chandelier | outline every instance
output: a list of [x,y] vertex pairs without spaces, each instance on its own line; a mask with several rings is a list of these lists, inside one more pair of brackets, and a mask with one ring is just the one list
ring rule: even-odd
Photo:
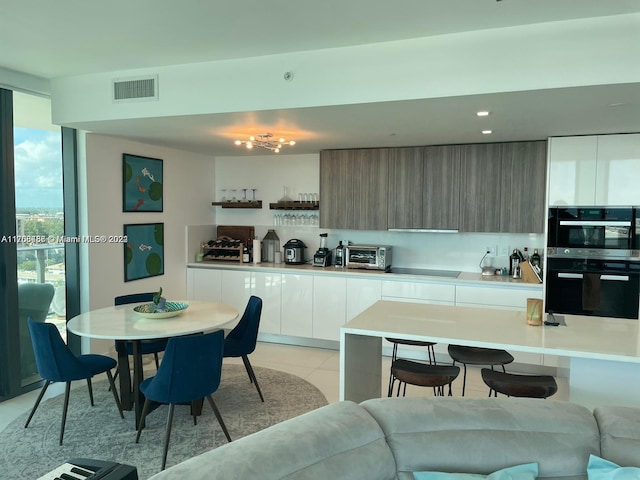
[[253,149],[254,147],[266,149],[276,153],[280,152],[283,145],[288,145],[293,146],[296,142],[292,140],[288,141],[281,137],[276,141],[271,133],[264,133],[254,136],[250,136],[248,141],[235,140],[235,145],[245,145],[247,149]]

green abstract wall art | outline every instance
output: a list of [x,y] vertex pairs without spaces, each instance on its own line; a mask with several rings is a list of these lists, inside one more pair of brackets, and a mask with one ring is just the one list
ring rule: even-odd
[[126,240],[124,247],[124,280],[125,282],[164,274],[164,223],[150,223],[148,224],[124,224],[124,233]]
[[123,156],[123,212],[163,212],[163,161],[160,159],[149,158],[125,153]]

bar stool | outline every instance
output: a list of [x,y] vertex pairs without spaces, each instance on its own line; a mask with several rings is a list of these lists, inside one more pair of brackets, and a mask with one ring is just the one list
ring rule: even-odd
[[433,387],[435,396],[444,396],[444,387],[448,384],[448,396],[452,395],[451,383],[456,379],[460,372],[460,368],[456,366],[444,365],[435,365],[422,363],[404,359],[398,359],[393,362],[391,367],[392,381],[389,391],[389,398],[393,393],[393,388],[396,380],[399,381],[396,396],[400,396],[400,388],[404,383],[403,396],[406,396],[406,388],[407,384],[425,387]]
[[501,365],[504,373],[505,369],[504,365],[513,362],[514,358],[511,354],[504,350],[486,348],[469,346],[453,345],[448,345],[448,352],[453,361],[453,365],[457,362],[462,363],[464,367],[463,379],[462,396],[465,396],[466,383],[467,365],[490,365],[492,370],[495,365]]
[[558,389],[557,384],[553,376],[547,375],[524,375],[508,373],[484,368],[480,371],[484,382],[490,389],[489,396],[493,393],[496,398],[498,392],[508,396],[518,397],[541,398],[546,398],[555,394]]
[[[434,348],[435,343],[433,342],[412,340],[401,339],[395,338],[387,338],[385,339],[393,344],[392,355],[391,360],[392,364],[398,359],[397,355],[398,349],[398,345],[408,345],[413,346],[426,347],[429,361],[429,365],[430,364],[436,365],[436,360]],[[392,396],[393,373],[394,372],[390,371],[390,375],[388,391],[388,396]]]

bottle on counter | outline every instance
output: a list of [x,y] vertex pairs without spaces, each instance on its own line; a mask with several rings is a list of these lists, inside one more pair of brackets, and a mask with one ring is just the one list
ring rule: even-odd
[[519,268],[520,260],[520,256],[517,249],[514,249],[510,257],[509,270],[509,275],[513,278],[520,278],[519,274],[520,266]]
[[335,251],[335,255],[334,266],[336,267],[340,267],[344,266],[344,249],[343,242],[339,240],[339,244],[336,248]]
[[242,262],[245,263],[249,263],[250,261],[250,256],[248,243],[244,243],[243,247]]
[[526,261],[530,259],[529,258],[528,247],[524,247],[523,252],[523,254],[522,261]]
[[538,252],[538,249],[534,249],[534,252],[531,257],[531,264],[534,266],[540,267],[541,258]]

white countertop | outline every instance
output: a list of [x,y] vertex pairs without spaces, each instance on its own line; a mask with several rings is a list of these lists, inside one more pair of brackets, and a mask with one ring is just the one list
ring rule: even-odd
[[640,363],[640,340],[638,320],[569,315],[564,316],[566,326],[531,326],[526,323],[525,312],[519,311],[385,301],[378,301],[341,328],[342,332],[382,337],[393,336],[410,339],[433,341],[439,343],[453,343],[526,352],[592,359],[620,361],[630,363]]
[[197,268],[231,270],[262,271],[276,271],[284,273],[292,273],[328,275],[336,275],[365,278],[380,278],[384,280],[407,281],[416,281],[428,283],[465,284],[522,288],[542,291],[543,284],[527,283],[520,279],[514,279],[508,276],[482,276],[480,272],[462,272],[456,277],[419,275],[392,273],[387,273],[375,270],[339,268],[333,266],[327,267],[316,267],[310,264],[295,265],[268,263],[251,263],[202,261],[188,263],[186,268]]

